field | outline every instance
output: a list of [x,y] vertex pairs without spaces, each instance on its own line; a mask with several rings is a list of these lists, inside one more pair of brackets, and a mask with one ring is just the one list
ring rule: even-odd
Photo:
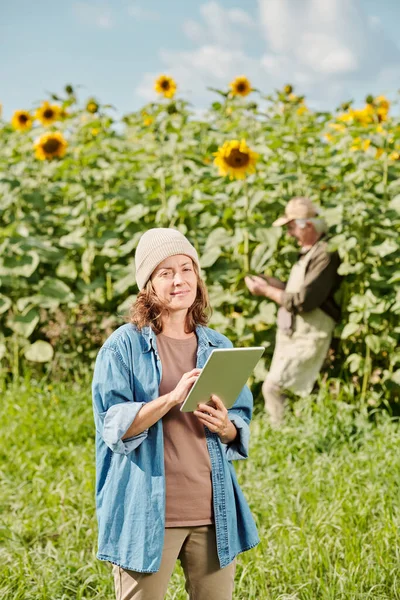
[[[240,481],[256,518],[262,540],[259,546],[238,559],[235,600],[400,600],[400,514],[399,473],[400,341],[400,118],[387,97],[368,95],[362,108],[347,101],[330,111],[316,111],[289,85],[267,94],[253,88],[247,77],[239,77],[220,90],[204,115],[197,114],[180,94],[179,83],[163,75],[155,82],[159,99],[121,117],[112,106],[95,98],[81,99],[72,85],[27,110],[16,109],[10,123],[0,119],[0,387],[2,399],[0,411],[0,600],[112,600],[113,588],[109,565],[97,561],[94,498],[94,434],[88,373],[102,341],[123,321],[137,293],[134,253],[142,233],[152,227],[174,227],[185,233],[198,250],[213,309],[212,326],[240,346],[263,345],[267,350],[251,381],[256,398],[272,356],[276,326],[276,305],[249,294],[243,279],[250,271],[286,279],[299,250],[273,223],[293,195],[310,196],[328,223],[330,248],[339,251],[343,281],[340,297],[342,312],[318,392],[293,406],[293,412],[282,430],[270,430],[257,398],[250,460],[237,466]],[[185,596],[181,571],[176,568],[167,599],[184,600]]]
[[[237,466],[240,480],[257,521],[262,541],[259,547],[239,557],[234,599],[281,600],[394,600],[400,597],[400,489],[399,424],[385,412],[368,413],[363,405],[349,404],[340,392],[334,402],[322,388],[314,397],[297,403],[284,428],[278,431],[270,429],[258,405],[252,425],[252,443],[250,460]],[[4,600],[109,600],[114,598],[110,568],[96,559],[96,525],[94,509],[94,430],[91,411],[90,383],[36,383],[28,378],[3,390],[0,423],[1,449],[0,494],[0,598]],[[186,599],[181,572],[176,568],[167,599]]]

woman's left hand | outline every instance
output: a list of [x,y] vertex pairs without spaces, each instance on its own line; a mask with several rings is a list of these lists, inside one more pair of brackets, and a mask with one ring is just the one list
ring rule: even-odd
[[236,438],[237,432],[235,425],[230,421],[227,410],[220,398],[213,394],[210,399],[214,406],[207,404],[199,404],[194,414],[199,420],[203,424],[212,432],[217,434],[223,443],[230,443]]

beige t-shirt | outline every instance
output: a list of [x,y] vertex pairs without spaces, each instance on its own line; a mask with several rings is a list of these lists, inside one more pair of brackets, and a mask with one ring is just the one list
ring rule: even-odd
[[[165,477],[166,481],[166,527],[191,526],[199,526],[213,523],[211,466],[205,434],[204,427],[193,414],[180,412],[180,404],[170,410],[163,418]],[[159,333],[157,337],[157,346],[162,365],[162,378],[159,390],[160,396],[170,392],[175,388],[184,373],[189,371],[196,367],[197,339],[195,334],[191,338],[181,339],[174,339]]]

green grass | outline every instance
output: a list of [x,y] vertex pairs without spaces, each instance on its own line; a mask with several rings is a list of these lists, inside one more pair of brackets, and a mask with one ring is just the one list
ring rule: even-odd
[[[384,413],[371,420],[364,412],[339,401],[333,402],[323,392],[311,402],[303,401],[296,406],[297,417],[291,416],[282,430],[270,430],[261,411],[252,423],[251,460],[236,465],[240,480],[257,521],[262,542],[259,546],[239,558],[234,599],[293,600],[400,599],[400,461],[399,426]],[[112,600],[114,596],[110,567],[96,559],[96,523],[94,509],[94,435],[89,388],[70,383],[48,385],[27,383],[2,392],[0,428],[0,599],[5,600]],[[185,599],[181,570],[176,568],[167,599]]]

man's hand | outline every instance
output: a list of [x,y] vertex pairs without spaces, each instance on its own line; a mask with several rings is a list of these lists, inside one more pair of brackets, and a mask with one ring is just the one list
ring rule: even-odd
[[269,285],[278,289],[284,290],[286,286],[285,285],[282,281],[277,278],[268,276],[264,277]]
[[196,411],[193,413],[199,420],[203,424],[212,432],[218,435],[223,443],[230,443],[236,438],[237,432],[235,425],[230,421],[227,410],[220,398],[212,394],[211,399],[214,406],[207,404],[199,404]]
[[258,276],[245,276],[245,283],[250,292],[254,295],[263,296],[268,297],[267,292],[268,294],[268,288],[270,287],[266,281],[262,278]]
[[263,296],[271,300],[272,300],[278,304],[282,304],[283,296],[284,292],[283,290],[268,284],[263,278],[256,276],[246,276],[245,281],[246,285],[251,293],[255,295]]

